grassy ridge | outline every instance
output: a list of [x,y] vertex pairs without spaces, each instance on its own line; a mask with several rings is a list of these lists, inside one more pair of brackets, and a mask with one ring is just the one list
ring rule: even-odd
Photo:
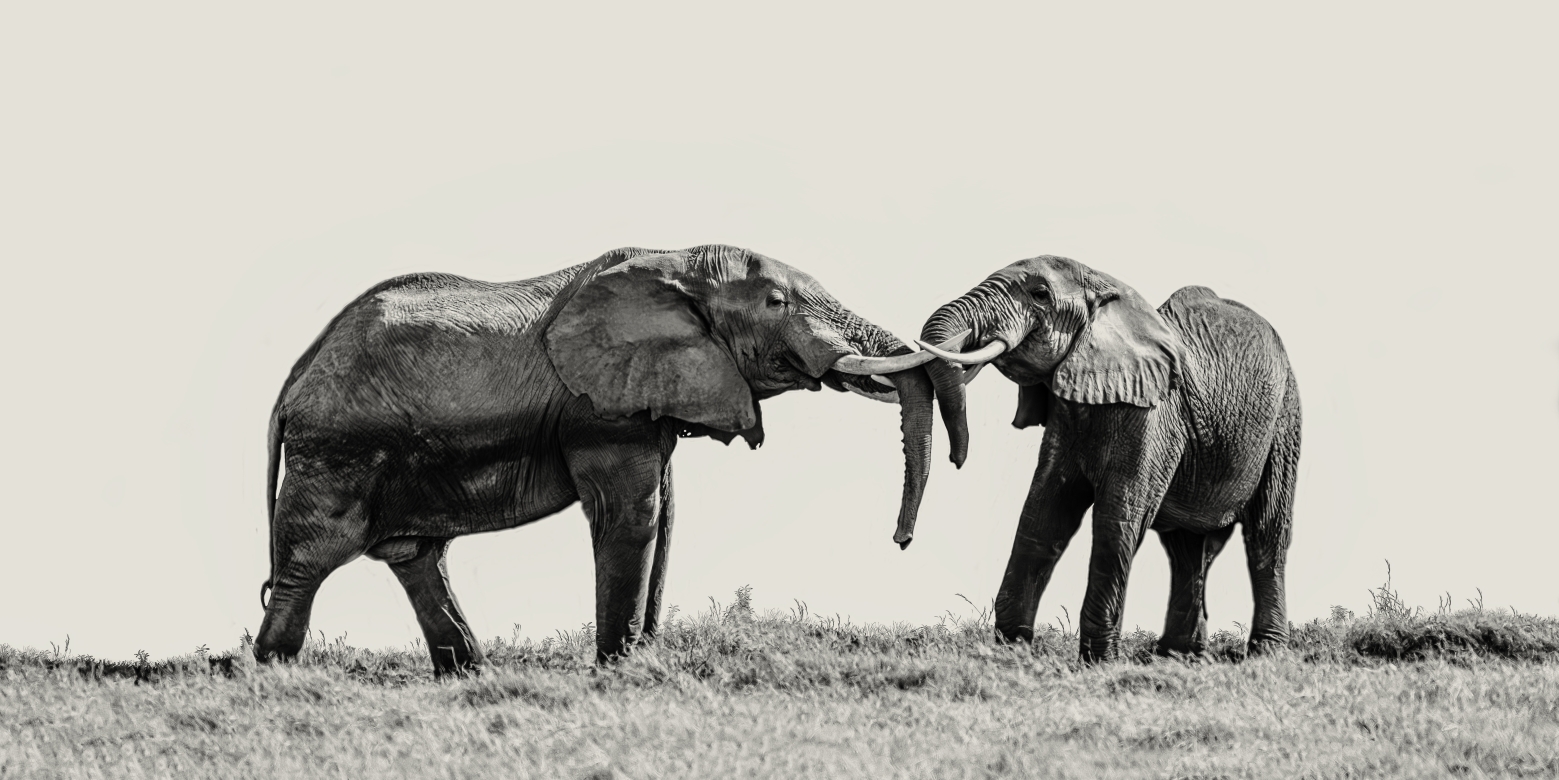
[[[691,618],[673,615],[659,640],[611,669],[595,669],[590,628],[540,641],[495,639],[486,643],[492,668],[480,678],[434,684],[424,650],[367,651],[336,642],[311,641],[297,665],[257,668],[240,647],[229,653],[113,664],[53,651],[0,651],[0,776],[224,776],[786,777],[1559,776],[1559,663],[1559,621],[1494,610],[1410,611],[1386,587],[1363,617],[1338,608],[1330,618],[1296,626],[1288,653],[1240,662],[1189,663],[1151,657],[1155,635],[1138,631],[1127,638],[1128,661],[1084,669],[1075,664],[1076,636],[1064,627],[1048,627],[1030,648],[995,644],[987,611],[926,626],[863,626],[812,615],[800,604],[788,612],[754,613],[748,590]],[[1210,653],[1217,662],[1240,659],[1244,637],[1220,632]]]

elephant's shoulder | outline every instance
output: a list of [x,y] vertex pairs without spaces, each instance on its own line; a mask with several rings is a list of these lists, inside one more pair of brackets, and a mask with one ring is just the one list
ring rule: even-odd
[[1167,301],[1159,308],[1162,313],[1167,309],[1185,308],[1224,301],[1212,289],[1204,286],[1194,285],[1181,288],[1171,295]]
[[1263,318],[1249,307],[1237,301],[1221,297],[1210,288],[1202,286],[1188,286],[1176,291],[1159,309],[1161,315],[1178,322],[1188,322],[1201,319],[1211,319],[1264,322]]

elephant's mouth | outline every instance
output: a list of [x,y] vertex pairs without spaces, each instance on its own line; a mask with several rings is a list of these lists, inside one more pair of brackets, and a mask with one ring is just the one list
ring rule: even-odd
[[[881,357],[865,357],[857,355],[846,355],[816,378],[809,375],[799,357],[792,355],[776,355],[773,361],[771,388],[763,388],[774,393],[795,390],[819,391],[825,386],[836,391],[856,393],[880,401],[897,403],[897,388],[883,375],[900,369],[901,364],[911,368],[930,359],[930,355],[918,354],[902,346],[896,355]],[[854,373],[839,369],[849,367],[867,373]],[[884,373],[875,373],[870,369],[879,369]]]
[[752,383],[752,388],[761,400],[793,390],[819,391],[824,384],[821,378],[814,378],[806,373],[799,357],[781,352],[775,352],[768,360],[768,376]]
[[895,387],[879,383],[873,376],[842,373],[831,369],[822,376],[822,384],[836,391],[855,393],[874,400],[890,403],[898,403],[898,393]]

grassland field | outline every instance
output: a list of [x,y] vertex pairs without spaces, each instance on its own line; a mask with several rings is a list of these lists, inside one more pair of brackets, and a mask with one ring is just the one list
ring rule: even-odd
[[435,682],[423,647],[373,652],[315,635],[294,664],[257,666],[245,645],[160,661],[105,662],[57,648],[41,651],[0,646],[0,778],[344,778],[807,778],[1183,778],[1556,777],[1559,762],[1559,620],[1490,609],[1408,609],[1387,584],[1361,616],[1339,607],[1328,618],[1295,625],[1289,648],[1272,656],[1243,659],[1243,636],[1221,631],[1204,660],[1154,658],[1151,632],[1129,634],[1123,661],[1084,668],[1075,663],[1077,636],[1065,626],[1048,626],[1030,647],[997,644],[987,610],[922,626],[859,625],[806,610],[754,612],[748,589],[696,615],[672,614],[661,636],[619,664],[596,668],[590,627],[539,641],[496,638],[485,643],[490,666],[478,677]]

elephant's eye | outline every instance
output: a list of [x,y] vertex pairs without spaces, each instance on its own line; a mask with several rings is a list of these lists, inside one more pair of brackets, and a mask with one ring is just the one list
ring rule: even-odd
[[777,289],[772,291],[768,299],[767,304],[770,308],[774,308],[786,306],[788,302],[783,292]]
[[1032,291],[1033,297],[1039,302],[1049,302],[1051,297],[1050,289],[1044,286],[1039,286]]

